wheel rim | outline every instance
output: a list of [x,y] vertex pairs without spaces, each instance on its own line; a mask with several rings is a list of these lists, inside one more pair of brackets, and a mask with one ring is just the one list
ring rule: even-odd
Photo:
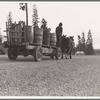
[[14,53],[12,49],[10,54],[12,58],[14,58],[14,54],[12,53]]
[[42,59],[42,50],[40,48],[37,52],[37,59],[40,60]]
[[61,56],[61,51],[59,49],[58,53],[58,57],[60,60]]
[[8,52],[8,56],[10,59],[11,60],[15,60],[17,57],[16,51],[17,53],[17,51],[12,50],[14,49],[9,49]]

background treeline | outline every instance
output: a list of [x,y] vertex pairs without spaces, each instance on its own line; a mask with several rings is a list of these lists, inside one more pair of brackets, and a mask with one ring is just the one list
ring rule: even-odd
[[79,34],[78,37],[78,43],[73,49],[73,54],[76,54],[74,53],[78,51],[82,51],[86,54],[84,55],[91,55],[95,54],[93,46],[93,40],[91,30],[89,29],[87,36],[87,40],[85,37],[85,33],[83,31],[81,37]]

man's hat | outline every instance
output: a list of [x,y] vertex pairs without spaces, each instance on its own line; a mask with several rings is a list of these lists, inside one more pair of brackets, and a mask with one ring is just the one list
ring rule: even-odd
[[62,26],[62,23],[60,21],[59,26]]

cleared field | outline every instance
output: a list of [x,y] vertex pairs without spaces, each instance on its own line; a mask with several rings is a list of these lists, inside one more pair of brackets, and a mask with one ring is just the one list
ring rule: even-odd
[[100,56],[73,56],[73,59],[54,60],[48,57],[44,57],[42,62],[34,62],[33,56],[32,58],[31,56],[24,58],[26,57],[17,57],[19,58],[15,61],[10,61],[7,56],[8,55],[0,55],[0,96],[67,96],[100,96]]

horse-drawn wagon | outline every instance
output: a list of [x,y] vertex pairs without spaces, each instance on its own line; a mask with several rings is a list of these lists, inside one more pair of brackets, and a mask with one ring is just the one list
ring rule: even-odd
[[[6,26],[7,40],[4,44],[6,49],[7,47],[8,49],[8,58],[11,60],[17,60],[15,59],[19,56],[17,55],[23,55],[25,57],[29,56],[27,55],[31,55],[33,56],[35,61],[41,61],[43,56],[43,55],[48,56],[50,56],[52,59],[55,55],[55,58],[59,60],[60,58],[61,60],[62,53],[61,48],[57,47],[56,46],[56,37],[55,33],[50,33],[49,31],[45,34],[49,34],[48,37],[43,37],[44,33],[43,35],[43,31],[42,29],[37,27],[35,28],[32,26],[27,26],[26,27],[25,22],[19,22],[18,24],[14,23],[13,22],[11,27],[10,28],[6,22]],[[43,44],[44,39],[45,41]]]

